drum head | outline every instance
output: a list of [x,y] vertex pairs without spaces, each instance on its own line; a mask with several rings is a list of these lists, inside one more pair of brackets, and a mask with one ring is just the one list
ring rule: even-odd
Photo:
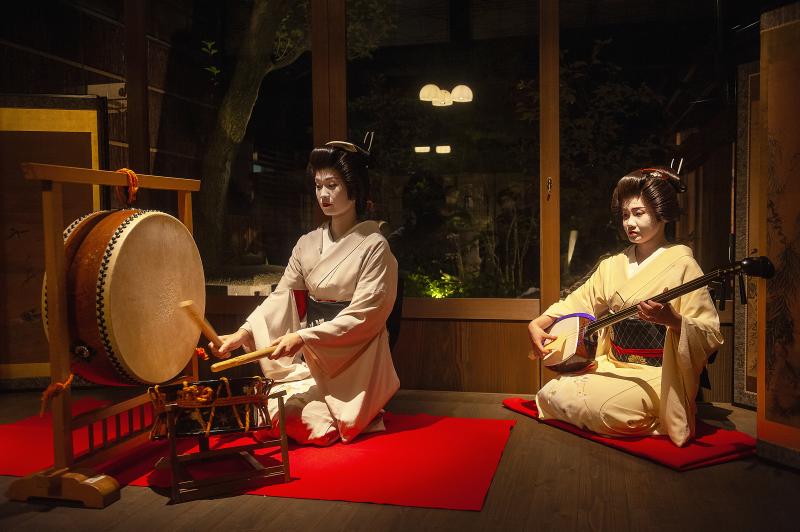
[[[109,274],[105,282],[103,311],[106,331],[116,360],[131,377],[148,384],[162,383],[175,377],[184,369],[192,357],[199,338],[200,329],[179,306],[180,302],[189,299],[194,300],[202,316],[205,309],[205,281],[200,255],[191,234],[180,221],[164,213],[146,212],[130,222],[116,243],[107,270]],[[98,281],[98,288],[103,281],[101,277]]]

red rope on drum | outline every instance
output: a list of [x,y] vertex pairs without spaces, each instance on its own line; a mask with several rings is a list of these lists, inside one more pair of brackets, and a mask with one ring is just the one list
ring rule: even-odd
[[57,383],[52,383],[42,392],[41,404],[39,416],[42,417],[52,399],[60,394],[69,387],[74,378],[74,374],[70,374],[67,380],[63,383],[55,382]]
[[128,183],[127,190],[126,187],[119,186],[115,188],[115,194],[118,201],[121,205],[125,205],[129,207],[135,202],[139,186],[138,185],[138,177],[134,171],[128,168],[120,168],[115,172],[126,174]]
[[209,356],[204,348],[200,347],[196,348],[195,349],[195,355],[199,358],[205,361],[209,361]]

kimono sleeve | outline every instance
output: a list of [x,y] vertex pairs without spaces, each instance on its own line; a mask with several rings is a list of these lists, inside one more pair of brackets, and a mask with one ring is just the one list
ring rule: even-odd
[[[702,288],[680,297],[680,311],[682,319],[680,337],[678,341],[677,362],[682,371],[689,371],[699,376],[709,356],[723,344],[723,337],[720,330],[719,317],[713,302],[706,288]],[[685,283],[701,276],[702,272],[699,265],[692,259],[687,265],[683,282]]]
[[359,272],[356,287],[349,305],[331,320],[318,325],[297,331],[304,341],[306,348],[322,371],[331,376],[337,374],[365,349],[385,328],[387,318],[391,312],[396,297],[397,281],[397,262],[385,240],[381,239],[365,254]]
[[607,274],[609,259],[604,259],[592,274],[589,279],[565,298],[551,305],[544,313],[553,318],[559,318],[563,316],[575,313],[587,313],[597,316],[603,313],[608,307],[607,303],[603,295],[603,286],[604,278]]
[[[679,447],[685,445],[695,433],[695,398],[698,392],[700,375],[709,355],[724,342],[720,331],[719,318],[707,289],[701,288],[683,296],[675,302],[676,311],[681,314],[681,328],[679,334],[668,330],[664,351],[660,399],[660,410],[661,430],[667,433],[671,440]],[[694,260],[690,259],[686,265],[682,281],[686,283],[702,275],[702,271]]]
[[[273,302],[269,300],[279,297],[292,290],[306,290],[305,278],[300,258],[301,251],[303,243],[305,237],[301,237],[294,247],[286,268],[275,290],[250,314],[245,322],[240,328],[248,331],[253,335],[253,326],[258,320],[265,321],[268,313],[276,311]],[[288,308],[281,311],[288,311]]]

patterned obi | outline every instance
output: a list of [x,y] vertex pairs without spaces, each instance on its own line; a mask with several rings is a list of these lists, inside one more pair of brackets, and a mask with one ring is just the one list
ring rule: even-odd
[[653,366],[662,366],[664,345],[666,336],[666,326],[644,321],[634,318],[630,318],[617,323],[611,326],[610,342],[613,355],[618,361]]

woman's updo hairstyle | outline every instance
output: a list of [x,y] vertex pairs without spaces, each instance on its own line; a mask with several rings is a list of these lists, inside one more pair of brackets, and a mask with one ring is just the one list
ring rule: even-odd
[[615,224],[623,238],[627,237],[622,225],[622,204],[630,198],[641,197],[643,202],[655,216],[656,220],[668,223],[677,221],[681,213],[678,202],[677,193],[686,191],[686,187],[675,172],[662,167],[652,167],[639,169],[629,173],[620,179],[613,192],[611,202],[611,209]]
[[368,213],[368,208],[370,189],[368,173],[369,151],[349,142],[333,141],[312,150],[307,168],[308,177],[313,180],[317,172],[327,169],[333,170],[342,178],[347,190],[348,198],[355,201],[357,217],[362,218]]

